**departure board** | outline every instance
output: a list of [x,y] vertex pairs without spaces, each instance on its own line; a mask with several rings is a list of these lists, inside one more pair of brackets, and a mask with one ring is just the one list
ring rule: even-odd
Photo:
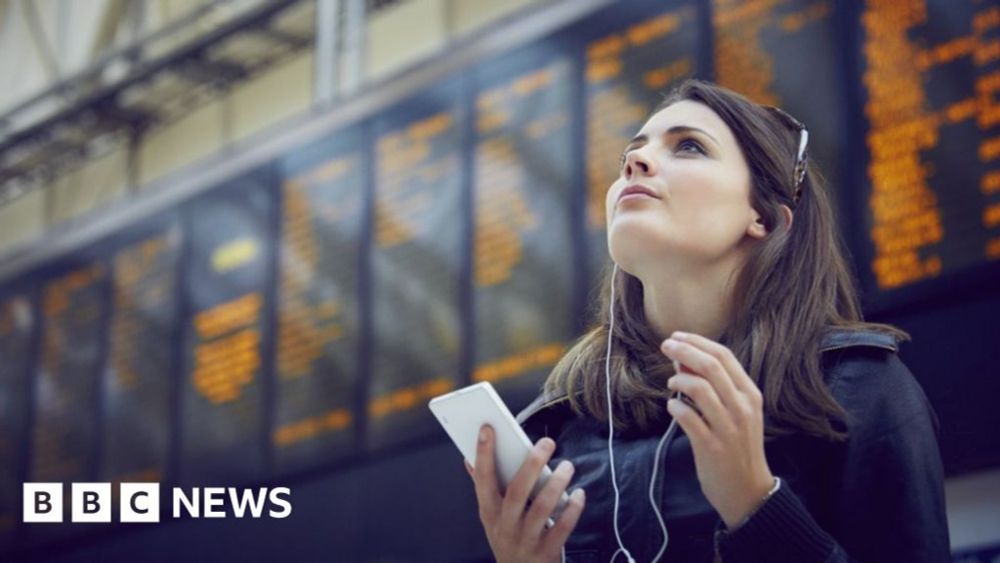
[[105,331],[104,327],[107,304],[107,265],[101,260],[81,260],[61,268],[43,282],[41,290],[41,316],[42,336],[39,360],[35,371],[34,391],[35,401],[29,482],[84,482],[93,480],[98,440],[98,378],[101,367]]
[[868,235],[862,254],[866,267],[861,275],[870,291],[885,294],[916,283],[1000,260],[1000,6],[991,1],[901,0],[897,2],[864,2],[860,15],[860,68],[865,128],[867,194],[862,195],[863,224]]
[[111,310],[109,322],[108,358],[102,379],[103,443],[99,477],[104,482],[163,482],[166,470],[171,424],[173,377],[176,372],[178,304],[177,270],[182,238],[180,222],[174,213],[167,217],[147,220],[140,231],[120,237],[111,255]]
[[517,51],[477,69],[474,162],[474,246],[473,250],[475,341],[474,382],[491,381],[515,413],[537,395],[546,375],[564,352],[573,330],[572,289],[575,274],[572,235],[572,199],[584,195],[574,184],[574,88],[577,62],[571,53],[552,42]]
[[674,85],[705,70],[700,67],[701,38],[699,33],[697,1],[681,1],[669,3],[618,3],[588,18],[577,33],[584,41],[585,66],[584,75],[586,134],[585,154],[578,156],[585,161],[587,190],[586,225],[588,243],[590,288],[588,294],[592,299],[602,273],[610,274],[610,259],[607,241],[605,199],[609,188],[619,175],[618,167],[620,156],[631,138],[635,136],[664,95]]
[[459,81],[449,81],[415,96],[374,119],[375,214],[372,253],[372,313],[373,317],[372,370],[368,388],[367,415],[367,447],[374,448],[411,441],[420,436],[437,436],[440,430],[427,407],[428,399],[454,388],[460,376],[460,273],[467,230],[467,186],[463,164],[465,120]]
[[269,171],[259,169],[193,200],[186,205],[188,260],[183,274],[187,313],[184,323],[179,475],[181,483],[226,483],[256,478],[262,474],[264,461],[262,405],[265,343],[269,337],[268,321],[274,234],[272,219],[273,205]]
[[[713,0],[712,14],[715,80],[719,85],[738,91],[757,103],[781,108],[804,124],[809,134],[807,151],[810,167],[825,178],[828,192],[838,218],[846,219],[841,201],[845,190],[843,168],[846,163],[847,130],[845,126],[850,115],[846,97],[848,90],[844,85],[844,54],[834,47],[841,40],[836,0],[796,0],[766,4],[736,0]],[[795,161],[793,153],[786,165],[788,183],[792,182]],[[791,145],[798,147],[798,134]]]
[[29,369],[33,358],[37,319],[37,313],[30,293],[25,291],[3,292],[4,297],[0,302],[0,426],[3,430],[0,434],[0,547],[9,545],[14,531],[21,518],[21,483],[23,479],[22,470],[25,462],[22,445],[27,439],[27,423],[29,392]]
[[353,452],[356,424],[354,408],[358,379],[360,351],[359,278],[362,237],[366,225],[367,159],[363,130],[356,126],[303,148],[280,162],[283,206],[279,256],[278,335],[275,395],[275,424],[270,437],[278,470],[299,468],[345,457]]

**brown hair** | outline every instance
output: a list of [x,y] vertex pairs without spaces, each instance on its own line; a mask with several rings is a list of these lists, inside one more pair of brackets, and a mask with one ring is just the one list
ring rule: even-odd
[[[798,151],[799,132],[780,111],[753,103],[741,94],[701,80],[688,79],[675,88],[652,113],[684,99],[700,102],[712,109],[731,129],[751,170],[750,202],[764,222],[769,234],[753,247],[741,269],[733,275],[734,314],[720,341],[728,347],[763,393],[767,437],[797,433],[843,441],[847,434],[832,423],[848,416],[824,385],[819,348],[824,333],[832,328],[852,330],[873,330],[891,335],[898,341],[911,339],[907,333],[890,325],[864,322],[851,272],[845,259],[825,183],[814,162],[810,162],[797,198],[792,175]],[[610,366],[615,426],[645,429],[666,419],[667,380],[674,372],[670,361],[660,351],[661,340],[644,319],[643,288],[639,279],[621,270],[613,280],[611,264],[605,271],[596,309],[596,325],[578,339],[556,365],[544,385],[547,393],[567,392],[573,411],[607,421],[605,362],[607,347],[611,283],[615,283],[615,321]],[[793,232],[784,220],[779,207],[783,204],[794,210]]]

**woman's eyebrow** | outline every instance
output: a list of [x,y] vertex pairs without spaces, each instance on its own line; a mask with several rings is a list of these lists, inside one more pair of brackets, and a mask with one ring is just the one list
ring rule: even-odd
[[[703,134],[712,140],[719,146],[721,146],[717,139],[704,130],[692,126],[682,125],[677,125],[668,129],[664,134],[667,135],[689,132],[697,132]],[[645,134],[639,134],[629,141],[629,142],[626,146],[626,151],[636,147],[632,147],[636,144],[643,144],[648,141],[648,136]]]
[[697,132],[703,134],[709,138],[718,145],[721,146],[718,140],[707,132],[701,129],[695,127],[684,125],[678,125],[672,127],[666,131],[666,134],[674,134],[686,132]]

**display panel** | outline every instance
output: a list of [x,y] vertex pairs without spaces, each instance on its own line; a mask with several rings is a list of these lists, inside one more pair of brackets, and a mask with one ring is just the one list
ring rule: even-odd
[[22,291],[5,291],[0,302],[0,426],[3,430],[0,434],[0,547],[10,545],[17,525],[21,520],[21,483],[24,479],[23,471],[25,463],[23,444],[27,441],[27,424],[29,393],[29,369],[34,358],[37,320],[37,310],[33,300],[34,292]]
[[[808,148],[809,167],[824,177],[837,217],[844,221],[848,216],[843,201],[851,187],[843,184],[850,176],[843,173],[847,160],[848,133],[845,126],[849,119],[848,89],[844,76],[844,53],[833,47],[840,41],[842,15],[835,0],[797,0],[779,3],[764,9],[750,9],[748,2],[732,0],[713,0],[712,11],[715,81],[722,86],[738,91],[757,103],[781,108],[804,124],[808,130]],[[794,155],[787,161],[787,180],[791,185],[795,162]]]
[[35,372],[34,407],[29,482],[82,482],[94,480],[98,439],[98,381],[106,332],[105,328],[107,303],[107,265],[101,260],[81,260],[71,266],[60,267],[50,276],[44,276],[41,292],[42,331],[39,360]]
[[599,276],[610,275],[611,264],[607,242],[605,200],[608,189],[618,177],[620,156],[628,143],[639,131],[653,109],[672,86],[685,79],[705,72],[701,52],[703,38],[700,32],[698,3],[693,0],[668,3],[643,3],[617,4],[588,17],[575,34],[582,40],[585,59],[584,83],[586,131],[586,148],[582,158],[586,166],[587,199],[586,222],[589,262],[589,299],[596,300],[595,290],[600,286]]
[[867,235],[861,248],[864,267],[860,274],[874,301],[895,297],[899,290],[929,279],[937,293],[949,289],[949,275],[964,272],[986,272],[985,266],[1000,260],[1000,88],[1000,7],[990,2],[905,0],[891,3],[866,1],[860,11],[860,69],[864,123],[865,193],[859,195],[862,220]]
[[357,393],[361,330],[360,323],[359,274],[368,182],[368,161],[362,128],[356,126],[295,152],[280,163],[283,202],[278,299],[278,336],[275,393],[275,424],[270,437],[278,470],[293,469],[344,458],[354,452],[356,420],[354,406]]
[[551,41],[515,52],[477,68],[475,102],[476,114],[473,170],[474,214],[473,280],[475,331],[473,382],[491,381],[513,411],[519,410],[536,395],[549,370],[563,354],[573,331],[574,245],[572,227],[573,198],[584,195],[576,182],[573,154],[575,146],[573,134],[579,115],[573,109],[579,66],[576,58],[558,42]]
[[183,276],[187,313],[184,318],[183,369],[181,382],[179,475],[182,483],[206,484],[216,482],[227,484],[260,477],[264,469],[264,420],[263,416],[265,345],[270,336],[268,320],[273,267],[273,196],[270,171],[265,169],[248,174],[189,202],[185,207],[188,259]]
[[461,376],[459,366],[463,342],[460,332],[460,275],[468,234],[464,217],[468,217],[467,190],[463,160],[466,122],[460,81],[449,81],[407,100],[374,120],[375,213],[372,255],[372,310],[374,331],[367,408],[367,445],[372,448],[407,442],[421,436],[436,436],[440,431],[426,404],[429,399],[455,387]]
[[111,482],[163,481],[167,470],[171,431],[173,379],[178,367],[177,357],[178,293],[177,272],[182,240],[181,225],[175,213],[167,216],[144,221],[143,229],[117,236],[111,256],[111,308],[109,326],[108,358],[102,379],[103,425],[103,444],[99,479]]

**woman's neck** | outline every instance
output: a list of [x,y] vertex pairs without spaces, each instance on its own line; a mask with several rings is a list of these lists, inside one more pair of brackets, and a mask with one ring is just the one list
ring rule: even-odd
[[667,339],[675,330],[698,334],[716,341],[722,336],[730,321],[730,312],[732,301],[730,289],[727,285],[728,275],[712,275],[680,277],[652,276],[656,281],[642,280],[645,318],[661,341]]

